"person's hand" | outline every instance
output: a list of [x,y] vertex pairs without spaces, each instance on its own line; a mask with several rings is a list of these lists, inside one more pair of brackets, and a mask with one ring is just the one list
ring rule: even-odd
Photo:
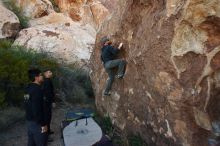
[[54,101],[52,104],[53,109],[54,108],[56,107],[56,103]]
[[44,133],[48,131],[47,125],[43,126],[41,128],[41,133]]
[[120,43],[118,47],[118,49],[122,49],[121,48],[123,45],[123,43]]

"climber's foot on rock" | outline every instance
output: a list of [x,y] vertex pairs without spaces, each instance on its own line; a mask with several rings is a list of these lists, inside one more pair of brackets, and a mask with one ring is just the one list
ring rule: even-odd
[[104,94],[102,95],[106,96],[110,96],[112,94],[109,92],[104,92]]

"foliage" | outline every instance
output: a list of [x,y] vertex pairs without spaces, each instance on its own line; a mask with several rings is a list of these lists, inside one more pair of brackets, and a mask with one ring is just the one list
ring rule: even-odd
[[146,145],[143,140],[138,134],[138,136],[136,135],[131,135],[133,136],[129,136],[128,141],[129,139],[129,145],[132,146],[146,146]]
[[0,107],[4,107],[5,101],[5,94],[2,90],[0,93]]
[[58,64],[56,60],[46,54],[34,52],[33,49],[28,49],[24,47],[20,46],[16,46],[12,45],[12,42],[5,40],[0,40],[0,91],[5,94],[0,94],[0,108],[3,103],[13,105],[19,105],[23,99],[23,89],[28,82],[29,82],[28,77],[27,70],[30,68],[38,68],[42,70],[51,69],[55,77],[55,88],[57,88],[61,91],[65,93],[66,100],[72,103],[85,103],[91,101],[89,97],[93,97],[93,91],[88,73],[85,71],[76,67],[62,67]]
[[109,116],[104,116],[103,121],[103,128],[104,128],[106,133],[112,135],[113,131],[113,126],[111,122],[111,120]]
[[53,8],[56,12],[60,12],[60,10],[56,2],[54,1],[56,0],[50,0],[51,4],[52,2]]
[[76,67],[60,67],[55,79],[56,79],[55,81],[58,86],[58,87],[65,95],[65,99],[70,102],[75,104],[76,103],[86,103],[90,102],[91,97],[93,97],[93,91],[89,77],[87,72],[81,69],[79,69]]
[[11,42],[4,40],[0,40],[0,91],[4,91],[4,94],[0,94],[0,108],[3,103],[1,102],[4,102],[8,104],[19,105],[23,99],[23,89],[25,85],[29,82],[28,77],[27,70],[30,68],[36,67],[42,69],[47,68],[56,69],[58,66],[57,62],[51,58],[48,57],[44,54],[39,54],[35,52],[32,50],[28,50],[25,48],[21,46],[13,46]]
[[115,126],[112,124],[111,119],[108,114],[103,117],[97,113],[95,117],[95,121],[100,125],[102,129],[104,134],[108,135],[115,146],[122,146],[126,145],[126,139],[124,139],[123,134],[120,129],[119,129]]
[[28,26],[28,24],[29,18],[25,16],[24,15],[21,8],[20,8],[16,5],[16,1],[14,0],[2,0],[5,6],[10,10],[15,13],[18,18],[20,22],[21,28],[27,28]]

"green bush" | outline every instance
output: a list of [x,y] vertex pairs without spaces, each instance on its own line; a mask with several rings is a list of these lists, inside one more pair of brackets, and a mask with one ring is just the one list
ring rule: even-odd
[[1,95],[0,100],[0,108],[3,103],[1,102],[5,102],[7,104],[19,105],[23,99],[23,90],[25,85],[29,82],[28,77],[27,71],[29,68],[36,67],[41,69],[41,70],[45,68],[56,69],[58,68],[58,63],[54,60],[53,59],[48,57],[44,54],[39,54],[31,50],[28,51],[27,49],[21,46],[12,46],[12,42],[11,42],[4,40],[0,40],[0,91],[4,91],[4,98],[2,93]]
[[111,120],[109,116],[104,116],[103,121],[103,127],[105,130],[105,131],[108,135],[112,135],[113,131],[113,124],[112,126]]
[[28,77],[27,70],[30,68],[38,68],[42,70],[50,68],[54,74],[55,78],[55,87],[65,93],[66,100],[72,103],[87,103],[91,101],[89,97],[93,97],[93,91],[88,73],[84,70],[73,67],[72,68],[66,67],[60,67],[56,60],[42,53],[37,53],[31,49],[27,49],[21,46],[13,46],[11,41],[4,40],[0,40],[0,91],[4,91],[4,96],[3,93],[0,97],[0,108],[3,103],[15,105],[19,105],[23,99],[23,89],[25,85],[29,82]]
[[5,92],[1,91],[0,94],[0,107],[4,107],[5,101]]
[[71,67],[60,67],[58,72],[55,78],[56,79],[55,81],[58,87],[65,95],[65,99],[70,102],[74,104],[77,103],[85,103],[85,104],[90,102],[90,97],[93,97],[93,92],[90,80],[87,72],[83,70],[79,69],[75,67],[69,68]]
[[10,10],[16,14],[20,22],[21,28],[27,28],[28,26],[28,24],[29,18],[25,16],[24,15],[21,8],[20,8],[16,5],[16,1],[14,0],[2,0],[5,6]]
[[130,146],[147,146],[144,142],[142,138],[138,135],[139,136],[135,135],[130,136],[128,137],[129,143]]
[[109,116],[110,115],[106,115],[103,117],[97,113],[96,112],[95,120],[101,127],[101,128],[103,131],[103,133],[109,136],[114,145],[119,146],[123,146],[127,145],[127,142],[124,136],[123,137],[123,133],[120,129],[113,125]]
[[54,0],[50,0],[51,4],[52,2],[53,8],[56,12],[60,12],[60,10],[58,6]]

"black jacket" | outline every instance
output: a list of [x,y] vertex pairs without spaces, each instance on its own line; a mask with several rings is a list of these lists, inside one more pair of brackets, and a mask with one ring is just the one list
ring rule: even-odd
[[117,49],[111,46],[112,45],[106,45],[108,46],[104,46],[102,49],[101,55],[101,59],[104,63],[104,64],[109,61],[112,60],[114,60],[119,51],[119,49]]
[[54,95],[55,97],[53,84],[51,80],[52,79],[46,78],[45,77],[44,82],[42,86],[45,98],[45,101],[50,104],[54,102]]
[[43,92],[40,85],[39,85],[35,83],[31,83],[26,87],[25,92],[25,103],[26,115],[26,119],[29,121],[34,121],[42,126],[45,126],[46,124],[45,118],[44,115],[44,105]]

